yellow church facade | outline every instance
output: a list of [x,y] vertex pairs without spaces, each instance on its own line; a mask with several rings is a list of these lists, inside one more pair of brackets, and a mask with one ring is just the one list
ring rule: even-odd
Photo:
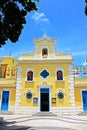
[[69,115],[73,114],[74,115],[79,113],[83,111],[87,111],[87,72],[86,67],[78,68],[80,67],[74,67],[73,62],[72,56],[69,52],[66,54],[61,53],[55,50],[55,46],[57,39],[53,38],[50,38],[45,35],[43,37],[36,39],[34,39],[35,50],[31,53],[25,54],[20,54],[18,60],[11,56],[2,57],[1,61],[0,62],[0,111],[10,111],[14,113],[29,114],[33,114],[39,112],[52,112],[58,115]]

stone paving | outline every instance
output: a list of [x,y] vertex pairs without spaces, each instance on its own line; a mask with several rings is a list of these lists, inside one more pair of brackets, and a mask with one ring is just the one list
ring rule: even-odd
[[60,116],[62,117],[55,116],[57,117],[49,116],[50,117],[46,116],[38,116],[22,115],[0,115],[0,117],[3,117],[4,121],[3,123],[0,123],[0,130],[87,130],[87,116]]

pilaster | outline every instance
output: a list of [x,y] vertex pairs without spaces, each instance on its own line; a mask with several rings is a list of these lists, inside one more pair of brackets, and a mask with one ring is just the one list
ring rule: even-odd
[[21,82],[21,76],[22,68],[18,66],[17,78],[16,87],[16,99],[15,106],[19,106],[20,101],[20,97],[21,93],[20,95],[21,85],[22,80]]
[[68,68],[69,74],[69,85],[70,95],[69,93],[70,98],[70,102],[71,106],[75,106],[75,99],[74,86],[74,75],[73,70],[74,72],[73,67],[74,66],[69,66],[69,70]]

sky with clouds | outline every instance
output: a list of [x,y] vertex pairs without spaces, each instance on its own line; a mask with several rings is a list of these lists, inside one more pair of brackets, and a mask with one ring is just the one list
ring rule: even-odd
[[12,55],[16,58],[18,58],[18,55],[21,53],[25,53],[25,54],[33,51],[34,50],[34,46],[33,39],[36,38],[42,37],[44,33],[46,33],[48,37],[55,38],[57,38],[56,49],[56,50],[60,52],[67,53],[67,51],[71,51],[75,66],[76,65],[85,65],[85,60],[87,56],[87,17],[84,13],[84,10],[85,4],[84,0],[71,0],[73,1],[67,0],[62,1],[60,0],[53,0],[55,1],[49,0],[40,0],[40,1],[37,5],[39,8],[40,9],[36,12],[34,11],[28,14],[26,18],[27,20],[27,24],[25,25],[21,35],[18,42],[14,43],[12,43],[9,41],[6,42],[8,43],[1,48],[0,49],[0,58],[1,60],[2,56],[7,56]]

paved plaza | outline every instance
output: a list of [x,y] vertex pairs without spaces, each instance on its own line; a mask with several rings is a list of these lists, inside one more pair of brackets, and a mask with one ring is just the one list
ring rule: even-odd
[[38,116],[22,115],[0,115],[0,117],[3,117],[3,122],[0,123],[0,130],[87,130],[87,116]]

